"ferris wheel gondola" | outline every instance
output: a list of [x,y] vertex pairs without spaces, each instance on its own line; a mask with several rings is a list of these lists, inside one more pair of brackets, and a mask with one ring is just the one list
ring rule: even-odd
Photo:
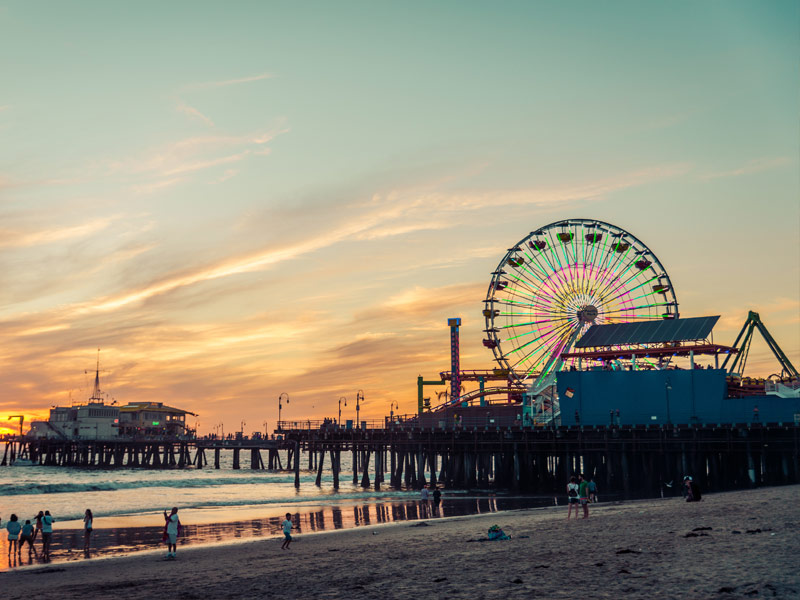
[[508,369],[512,381],[530,386],[562,368],[561,356],[593,325],[678,318],[678,304],[669,276],[654,253],[636,237],[621,228],[602,221],[586,219],[570,219],[552,223],[532,232],[509,249],[493,273],[486,296],[483,313],[486,324],[484,345],[492,351],[501,368]]

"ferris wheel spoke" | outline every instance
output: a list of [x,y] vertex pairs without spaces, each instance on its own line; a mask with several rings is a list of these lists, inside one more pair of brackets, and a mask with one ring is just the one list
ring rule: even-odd
[[549,347],[548,342],[565,331],[565,328],[569,328],[569,325],[565,325],[552,332],[548,332],[547,337],[540,338],[536,340],[533,340],[522,346],[519,349],[523,348],[538,341],[542,342],[537,346],[536,346],[526,354],[518,359],[513,365],[517,366],[532,356],[536,354],[545,347]]
[[[626,291],[619,295],[615,297],[610,299],[606,302],[604,304],[611,301],[615,300],[625,295],[630,293],[639,288],[658,279],[658,275],[656,275],[650,279],[645,281],[634,287],[630,288],[626,288]],[[619,288],[618,286],[612,293],[616,293]]]

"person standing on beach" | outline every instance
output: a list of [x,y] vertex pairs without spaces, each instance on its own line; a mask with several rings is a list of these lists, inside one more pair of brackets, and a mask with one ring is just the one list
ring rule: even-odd
[[42,528],[42,520],[44,516],[43,510],[39,512],[35,518],[35,527],[33,535],[33,540],[35,541],[38,535]]
[[579,496],[579,487],[576,476],[572,476],[566,487],[568,499],[568,513],[567,520],[569,520],[574,507],[574,510],[576,520],[578,516]]
[[289,549],[289,546],[293,539],[291,535],[291,531],[293,527],[290,513],[286,513],[285,517],[286,517],[282,524],[282,527],[285,539],[280,549]]
[[[580,503],[583,508],[583,518],[588,518],[589,514],[589,510],[588,506],[589,502],[589,484],[582,473],[579,478],[579,493]],[[577,513],[576,516],[577,519]]]
[[439,509],[441,501],[441,490],[435,485],[433,489],[433,494],[434,514],[439,517]]
[[422,514],[421,516],[425,519],[428,515],[429,507],[429,493],[428,486],[427,484],[422,487],[420,494],[420,506]]
[[86,509],[84,519],[84,552],[88,554],[90,547],[90,540],[93,528],[93,515],[91,509]]
[[172,559],[176,558],[177,542],[180,524],[178,514],[178,507],[173,507],[169,515],[164,511],[165,526],[164,535],[168,544],[168,552],[166,556],[167,559]]
[[12,514],[9,521],[6,526],[8,533],[9,549],[8,553],[11,555],[17,553],[21,553],[21,548],[19,545],[19,535],[22,527],[16,514]]
[[52,538],[54,518],[51,516],[49,511],[45,511],[41,520],[42,526],[43,559],[48,560],[50,553],[50,547]]

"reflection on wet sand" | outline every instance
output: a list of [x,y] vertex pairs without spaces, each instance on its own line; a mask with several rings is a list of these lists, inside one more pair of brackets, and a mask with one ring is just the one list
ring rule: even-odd
[[[411,500],[387,502],[376,501],[349,505],[345,503],[321,506],[293,507],[293,521],[298,527],[297,535],[393,522],[484,513],[552,504],[551,498],[503,498],[491,497],[453,497],[444,499],[438,511],[432,502]],[[8,540],[0,539],[0,569],[14,568],[48,562],[60,562],[82,560],[88,558],[121,555],[144,550],[157,550],[163,547],[162,542],[163,525],[156,517],[152,527],[123,527],[103,529],[101,525],[93,530],[91,553],[84,553],[84,535],[82,529],[55,529],[53,536],[50,561],[43,561],[39,546],[29,556],[26,548],[21,555],[8,553]],[[271,537],[280,538],[282,517],[274,516],[265,518],[216,523],[191,524],[185,522],[178,548],[190,545],[224,543]],[[191,521],[191,511],[184,513],[185,521]],[[224,519],[224,512],[219,516]]]

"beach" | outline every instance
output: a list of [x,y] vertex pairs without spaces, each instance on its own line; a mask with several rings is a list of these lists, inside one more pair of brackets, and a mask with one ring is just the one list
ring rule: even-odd
[[[164,561],[162,550],[128,556],[21,568],[0,573],[0,585],[5,599],[52,598],[365,598],[580,598],[800,598],[800,578],[796,570],[800,553],[800,485],[705,495],[701,503],[687,503],[678,497],[591,505],[590,519],[566,520],[567,506],[526,509],[471,516],[426,519],[296,536],[289,550],[281,551],[281,537],[244,542],[180,548],[176,561]],[[489,527],[497,523],[511,539],[503,541],[485,541]]]

